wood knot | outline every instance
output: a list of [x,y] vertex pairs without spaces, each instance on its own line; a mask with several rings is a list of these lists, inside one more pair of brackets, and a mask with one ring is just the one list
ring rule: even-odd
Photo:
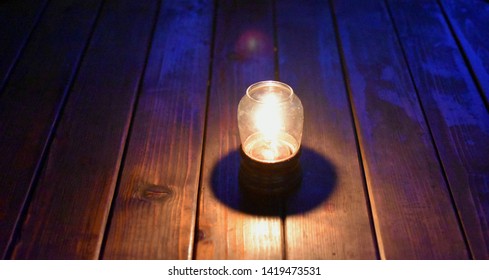
[[213,241],[211,240],[213,239],[209,238],[208,234],[205,233],[209,231],[202,230],[204,229],[199,229],[196,236],[198,243],[204,246],[212,246]]
[[163,185],[147,184],[140,184],[138,190],[138,198],[145,201],[156,202],[161,202],[166,200],[171,197],[174,193],[172,189],[168,186]]
[[201,241],[205,239],[205,234],[203,230],[199,229],[198,232],[198,241]]

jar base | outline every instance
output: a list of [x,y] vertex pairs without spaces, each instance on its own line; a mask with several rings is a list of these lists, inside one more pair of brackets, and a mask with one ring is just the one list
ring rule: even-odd
[[286,196],[291,194],[300,188],[302,180],[302,172],[300,162],[300,150],[292,157],[284,161],[270,163],[268,162],[262,162],[254,160],[245,153],[240,147],[241,161],[239,172],[239,182],[241,190],[247,194],[251,195],[274,196]]

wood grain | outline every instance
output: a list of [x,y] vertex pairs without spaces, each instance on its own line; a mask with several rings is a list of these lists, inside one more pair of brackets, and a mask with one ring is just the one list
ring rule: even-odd
[[277,6],[278,51],[280,63],[280,75],[283,80],[292,85],[297,95],[301,98],[305,111],[305,125],[302,146],[303,183],[299,193],[290,199],[287,206],[286,229],[286,256],[290,259],[376,259],[376,248],[374,232],[370,225],[369,215],[362,171],[358,158],[353,123],[335,39],[334,28],[328,3],[324,1],[308,1],[306,5],[298,5],[293,1],[278,1]]
[[489,115],[454,39],[451,36],[450,30],[443,18],[442,12],[435,1],[411,2],[413,1],[390,1],[389,4],[409,66],[435,141],[469,244],[474,258],[489,259],[489,196],[483,195],[489,193]]
[[213,12],[212,1],[175,1],[162,1],[141,93],[136,111],[120,185],[111,222],[103,257],[109,259],[190,259],[192,254],[199,174],[201,158],[209,71]]
[[468,254],[440,165],[414,88],[383,1],[334,1],[334,10],[337,21],[351,98],[360,141],[361,150],[379,244],[381,257],[387,259],[460,259],[467,258]]
[[[487,1],[428,0],[424,1],[390,0],[297,1],[287,0],[146,0],[140,1],[120,0],[0,0],[0,211],[0,257],[58,259],[373,259],[488,259],[489,241],[489,139]],[[292,86],[305,107],[305,123],[301,159],[303,174],[302,188],[288,200],[245,195],[237,184],[240,161],[236,108],[248,85],[260,80],[280,79]]]
[[474,78],[478,84],[485,101],[486,109],[489,109],[489,28],[489,4],[487,1],[471,0],[465,1],[449,0],[440,0],[439,3],[446,15],[448,22],[452,28],[461,47],[464,55],[474,74]]
[[155,17],[156,0],[136,1],[126,0],[124,1],[107,1],[104,6],[101,15],[66,105],[63,111],[63,117],[58,126],[30,206],[20,236],[13,253],[13,258],[27,259],[98,259],[99,252],[114,191],[123,150],[140,78],[143,70]]
[[211,88],[206,128],[205,153],[202,170],[202,180],[198,224],[198,238],[195,255],[197,259],[282,259],[282,242],[281,205],[255,199],[246,199],[240,191],[238,183],[238,173],[240,161],[239,149],[240,145],[237,121],[237,106],[247,87],[256,81],[274,79],[273,26],[271,1],[220,1],[218,5]]
[[37,27],[33,33],[7,83],[0,99],[0,171],[0,221],[0,254],[3,258],[10,242],[18,219],[32,184],[42,156],[44,152],[53,127],[63,104],[63,100],[76,72],[83,51],[100,7],[100,0],[84,1],[51,1]]
[[15,64],[25,46],[32,31],[33,30],[46,6],[47,0],[40,1],[38,0],[19,0],[17,1],[4,1],[0,2],[0,32],[1,43],[0,44],[0,90],[2,89],[8,76]]

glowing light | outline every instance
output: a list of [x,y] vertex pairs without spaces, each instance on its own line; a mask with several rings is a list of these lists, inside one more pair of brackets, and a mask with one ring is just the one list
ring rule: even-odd
[[249,225],[251,230],[254,234],[255,236],[259,236],[264,237],[272,235],[274,231],[273,232],[272,227],[268,221],[254,221]]
[[254,122],[256,125],[258,130],[263,136],[261,145],[261,149],[258,150],[260,157],[268,161],[274,160],[280,155],[279,150],[279,135],[283,121],[283,117],[280,111],[278,99],[274,92],[268,92],[261,100],[262,104],[258,109],[256,113]]
[[276,96],[273,92],[270,92],[261,99],[262,105],[258,109],[255,115],[255,123],[258,129],[263,135],[265,139],[269,141],[276,142],[283,122],[283,117],[278,106],[279,102]]

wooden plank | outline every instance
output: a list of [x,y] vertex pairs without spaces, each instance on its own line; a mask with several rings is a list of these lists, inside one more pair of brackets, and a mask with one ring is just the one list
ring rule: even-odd
[[385,259],[458,259],[468,258],[468,254],[442,171],[418,100],[384,3],[380,1],[334,1],[334,9],[341,41],[342,55],[345,65],[354,114],[371,202],[381,257]]
[[213,11],[212,1],[175,1],[163,1],[160,9],[152,47],[132,129],[121,181],[103,257],[109,259],[189,259],[192,255],[194,229],[206,103],[206,94],[209,72]]
[[135,1],[123,0],[106,2],[67,103],[58,127],[32,201],[17,244],[13,253],[13,258],[28,259],[98,259],[99,252],[114,191],[123,150],[141,75],[143,70],[155,17],[156,0]]
[[376,247],[373,228],[371,228],[362,171],[358,158],[352,118],[339,58],[332,19],[328,3],[323,1],[308,1],[307,5],[297,5],[297,1],[277,1],[277,26],[278,48],[281,78],[292,85],[297,95],[301,98],[305,111],[305,117],[302,153],[303,183],[299,193],[290,200],[287,207],[286,228],[286,257],[292,259],[376,259]]
[[449,23],[453,30],[473,73],[486,102],[486,109],[489,108],[489,17],[489,3],[486,1],[472,0],[468,1],[450,0],[438,1],[447,17]]
[[30,35],[46,6],[47,0],[42,1],[36,0],[12,0],[10,1],[4,1],[0,2],[0,32],[0,90],[2,89],[8,76],[20,55]]
[[270,209],[270,203],[262,203],[258,200],[246,200],[239,190],[238,175],[240,159],[239,151],[240,143],[237,125],[237,106],[247,87],[256,81],[274,79],[273,28],[271,1],[252,0],[254,1],[221,1],[218,5],[211,89],[206,127],[205,156],[203,163],[198,223],[198,238],[195,255],[196,259],[282,259],[281,204],[274,205],[277,209]]
[[489,193],[489,114],[486,109],[463,58],[436,2],[432,1],[415,2],[411,1],[390,1],[389,5],[415,83],[449,182],[453,195],[473,256],[479,259],[489,259],[489,197],[485,194]]
[[67,91],[72,81],[100,6],[100,0],[84,1],[76,0],[64,1],[51,1],[18,62],[7,83],[0,99],[0,171],[0,221],[0,255],[4,258],[18,219],[34,179],[37,168],[45,149],[55,121],[61,109]]

